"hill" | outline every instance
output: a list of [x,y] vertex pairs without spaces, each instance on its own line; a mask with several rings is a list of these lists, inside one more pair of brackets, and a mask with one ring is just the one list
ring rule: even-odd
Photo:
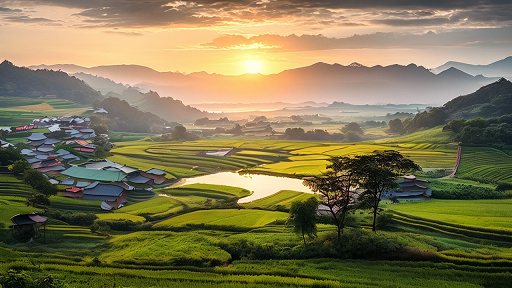
[[512,110],[512,82],[502,78],[500,80],[485,86],[470,94],[457,97],[447,102],[441,107],[436,107],[429,111],[416,114],[412,121],[404,123],[405,129],[409,133],[424,128],[431,128],[436,126],[445,124],[450,120],[463,118],[464,119],[470,119],[476,117],[481,117],[485,118],[498,117],[510,114]]
[[41,69],[35,71],[24,67],[19,67],[6,60],[0,64],[0,95],[4,96],[27,97],[38,97],[50,95],[55,95],[57,98],[64,99],[80,104],[91,104],[93,101],[103,99],[102,95],[93,89],[83,81],[69,75],[64,72]]
[[[475,77],[456,69],[436,75],[424,67],[411,64],[406,66],[398,65],[368,67],[361,65],[350,65],[346,66],[338,64],[317,63],[310,66],[287,70],[277,74],[266,75],[256,74],[247,74],[236,76],[226,76],[201,72],[186,75],[178,72],[159,72],[147,67],[132,65],[119,65],[82,68],[82,72],[109,78],[115,81],[159,92],[163,96],[171,96],[182,100],[187,103],[214,102],[254,102],[254,98],[261,102],[288,101],[294,103],[312,100],[328,102],[341,101],[356,104],[381,103],[421,103],[428,99],[432,103],[443,103],[458,95],[466,94],[499,79],[489,78],[481,76]],[[35,68],[70,69],[70,66],[53,65],[51,66],[30,66]],[[71,70],[76,71],[77,67],[73,66]]]
[[84,73],[73,74],[78,78],[83,80],[97,90],[105,94],[106,97],[115,97],[126,101],[131,105],[136,107],[142,111],[146,112],[150,112],[168,121],[185,122],[192,122],[198,119],[209,115],[209,113],[201,111],[198,109],[182,103],[182,101],[169,97],[160,97],[157,92],[150,91],[146,93],[140,92],[140,88],[121,84],[123,83],[117,83],[109,79]]
[[438,72],[446,70],[451,67],[456,68],[472,75],[484,75],[488,77],[503,77],[512,78],[512,56],[510,56],[495,62],[485,65],[475,65],[459,62],[454,61],[450,61],[434,69],[434,71]]

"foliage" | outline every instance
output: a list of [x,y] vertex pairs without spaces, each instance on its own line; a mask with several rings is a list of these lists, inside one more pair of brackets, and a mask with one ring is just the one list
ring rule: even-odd
[[388,133],[397,134],[403,134],[404,132],[404,126],[401,120],[397,118],[398,119],[390,120],[388,124],[389,126],[389,128]]
[[164,134],[157,140],[160,141],[190,141],[197,140],[199,137],[196,135],[189,132],[187,132],[187,130],[184,126],[180,125],[177,125],[171,134]]
[[103,98],[100,93],[93,89],[83,81],[74,77],[70,77],[67,73],[60,71],[56,71],[44,69],[32,70],[25,67],[18,67],[6,60],[0,64],[0,94],[7,96],[19,96],[23,97],[55,95],[59,98],[69,100],[76,103],[85,104],[90,104],[95,100]]
[[464,144],[483,144],[499,148],[503,147],[503,146],[512,144],[512,114],[508,114],[497,118],[493,118],[486,120],[482,118],[474,118],[470,120],[457,119],[450,122],[443,127],[443,131],[452,131],[456,133],[455,140],[463,143]]
[[496,188],[494,189],[497,191],[501,191],[512,190],[512,183],[503,182],[499,182]]
[[39,194],[32,195],[31,197],[27,198],[26,205],[29,206],[40,208],[45,208],[49,206],[50,206],[50,201],[46,195],[38,193]]
[[331,141],[338,142],[342,141],[345,137],[345,135],[341,133],[334,133],[330,134],[324,130],[318,129],[311,130],[306,132],[303,128],[287,128],[282,138],[286,140],[296,140],[319,141]]
[[316,210],[318,206],[318,200],[314,196],[304,201],[294,201],[291,206],[289,214],[289,218],[287,220],[287,224],[291,224],[294,228],[294,233],[301,235],[303,239],[304,245],[306,245],[305,235],[311,238],[315,236],[317,231],[316,220]]
[[90,128],[94,130],[96,135],[105,134],[109,133],[108,132],[108,126],[104,124],[94,124],[96,125],[91,125]]
[[[108,97],[100,102],[99,106],[109,112],[106,116],[111,121],[107,123],[103,122],[96,122],[92,125],[100,125],[104,124],[108,126],[110,130],[124,132],[135,132],[142,133],[155,132],[162,129],[165,125],[166,121],[163,119],[149,112],[143,112],[132,106],[127,102],[114,97]],[[91,118],[91,123],[93,122],[93,118]]]
[[454,184],[443,182],[438,183],[434,181],[430,187],[432,190],[432,198],[443,199],[464,199],[468,200],[483,199],[500,199],[504,197],[504,193],[502,191],[496,190],[486,187],[480,187],[472,185],[460,184]]
[[[396,179],[405,173],[416,170],[421,170],[421,167],[402,155],[398,152],[393,150],[377,151],[372,155],[355,156],[353,165],[349,169],[355,172],[355,177],[359,182],[360,188],[364,190],[360,197],[362,203],[367,203],[373,210],[373,221],[372,230],[376,232],[377,216],[382,193],[398,186]],[[332,170],[344,170],[343,166],[333,162]]]
[[31,166],[26,160],[22,159],[14,162],[13,164],[9,165],[8,169],[13,172],[14,175],[18,175],[24,173],[27,169],[31,168]]
[[24,171],[23,182],[33,187],[34,189],[48,197],[49,196],[57,194],[58,190],[56,186],[50,183],[44,174],[34,169],[31,168]]
[[16,148],[10,147],[6,147],[8,148],[4,148],[0,149],[0,166],[8,166],[19,160],[23,160],[24,159],[20,152],[15,149]]
[[355,122],[350,122],[340,129],[341,132],[346,133],[350,131],[354,132],[358,134],[364,134],[364,133],[361,127]]
[[72,225],[76,225],[87,226],[92,225],[97,218],[98,217],[94,214],[90,213],[82,213],[64,212],[64,213],[58,210],[50,209],[44,213],[44,215],[54,219],[60,220]]

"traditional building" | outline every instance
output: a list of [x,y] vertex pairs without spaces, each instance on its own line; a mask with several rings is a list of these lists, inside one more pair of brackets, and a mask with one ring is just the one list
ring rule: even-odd
[[409,175],[404,177],[397,180],[399,186],[400,187],[393,191],[387,191],[382,193],[381,197],[385,198],[389,198],[396,197],[400,200],[424,200],[429,198],[432,194],[432,190],[425,185],[431,182],[425,180],[421,180],[417,179],[415,175]]

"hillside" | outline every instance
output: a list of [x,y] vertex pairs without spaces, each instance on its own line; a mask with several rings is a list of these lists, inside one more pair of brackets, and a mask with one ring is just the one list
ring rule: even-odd
[[498,117],[512,113],[512,82],[502,78],[500,80],[482,87],[473,93],[466,95],[457,97],[449,101],[442,106],[433,108],[431,111],[416,114],[412,121],[405,123],[405,130],[410,133],[423,128],[431,128],[436,126],[445,124],[450,120],[463,118],[464,119],[470,119],[476,117],[481,117],[485,118]]
[[472,75],[484,75],[488,77],[503,77],[512,78],[512,56],[510,56],[495,62],[485,65],[475,65],[459,62],[454,61],[450,61],[434,69],[437,73],[448,69],[452,67],[456,68]]
[[188,105],[184,105],[182,101],[169,97],[160,97],[157,92],[150,91],[146,93],[139,92],[139,88],[117,83],[109,79],[84,73],[73,74],[78,78],[83,80],[95,89],[103,93],[107,97],[115,97],[126,101],[131,105],[136,107],[142,111],[146,112],[150,112],[168,121],[187,122],[192,122],[199,118],[205,117],[209,114]]
[[55,95],[57,98],[64,99],[80,104],[91,104],[93,101],[103,99],[102,95],[93,89],[83,81],[69,75],[62,71],[42,70],[33,70],[23,67],[19,67],[6,60],[0,64],[0,95],[4,96],[27,97],[38,97],[50,95]]
[[[431,103],[443,103],[458,95],[467,94],[498,79],[488,78],[481,76],[475,77],[456,69],[436,75],[424,67],[413,64],[407,65],[374,66],[329,64],[320,62],[309,66],[286,70],[280,73],[271,75],[247,74],[236,76],[226,76],[214,74],[200,73],[183,74],[178,72],[159,72],[147,67],[132,65],[123,65],[103,66],[88,68],[82,67],[82,72],[109,78],[116,82],[120,82],[148,90],[157,91],[163,96],[171,96],[187,103],[216,102],[255,102],[273,102],[280,101],[296,103],[314,99],[318,102],[342,101],[354,104],[385,103],[424,103],[426,98]],[[70,69],[76,73],[77,66],[53,65],[51,66],[30,66],[34,68]]]

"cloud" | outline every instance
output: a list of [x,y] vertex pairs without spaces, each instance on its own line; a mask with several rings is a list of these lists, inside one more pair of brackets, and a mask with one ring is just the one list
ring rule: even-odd
[[450,25],[472,27],[476,25],[489,26],[502,26],[512,23],[512,3],[508,0],[384,0],[319,0],[315,1],[307,0],[205,0],[185,1],[153,0],[137,1],[115,0],[32,0],[16,1],[0,0],[0,3],[21,3],[22,7],[33,5],[52,5],[80,10],[75,15],[87,27],[119,27],[132,28],[165,27],[187,28],[246,25],[256,25],[280,23],[311,28],[333,27],[363,25],[380,25],[409,27],[422,26]]
[[63,24],[59,23],[60,21],[48,19],[46,18],[36,17],[38,18],[32,18],[28,16],[22,15],[18,16],[9,16],[2,18],[5,20],[9,22],[20,23],[35,24],[33,23],[40,24],[57,25],[61,25]]
[[3,13],[13,13],[22,12],[22,10],[18,9],[12,9],[4,7],[0,7],[0,12]]
[[406,47],[446,47],[472,45],[476,43],[479,45],[494,45],[499,43],[512,46],[512,40],[508,35],[512,35],[512,26],[501,28],[471,29],[442,33],[438,33],[430,32],[422,34],[400,33],[391,32],[387,33],[377,33],[361,35],[354,35],[350,37],[342,38],[327,37],[323,35],[303,35],[299,36],[295,35],[282,36],[273,34],[266,34],[249,37],[245,37],[241,35],[226,35],[219,37],[208,43],[200,45],[207,49],[241,49],[241,47],[253,47],[260,50],[271,50],[276,52],[291,51],[306,51],[340,49],[385,48]]
[[132,32],[113,31],[103,31],[104,33],[111,34],[115,34],[125,36],[140,36],[144,35],[142,33]]

